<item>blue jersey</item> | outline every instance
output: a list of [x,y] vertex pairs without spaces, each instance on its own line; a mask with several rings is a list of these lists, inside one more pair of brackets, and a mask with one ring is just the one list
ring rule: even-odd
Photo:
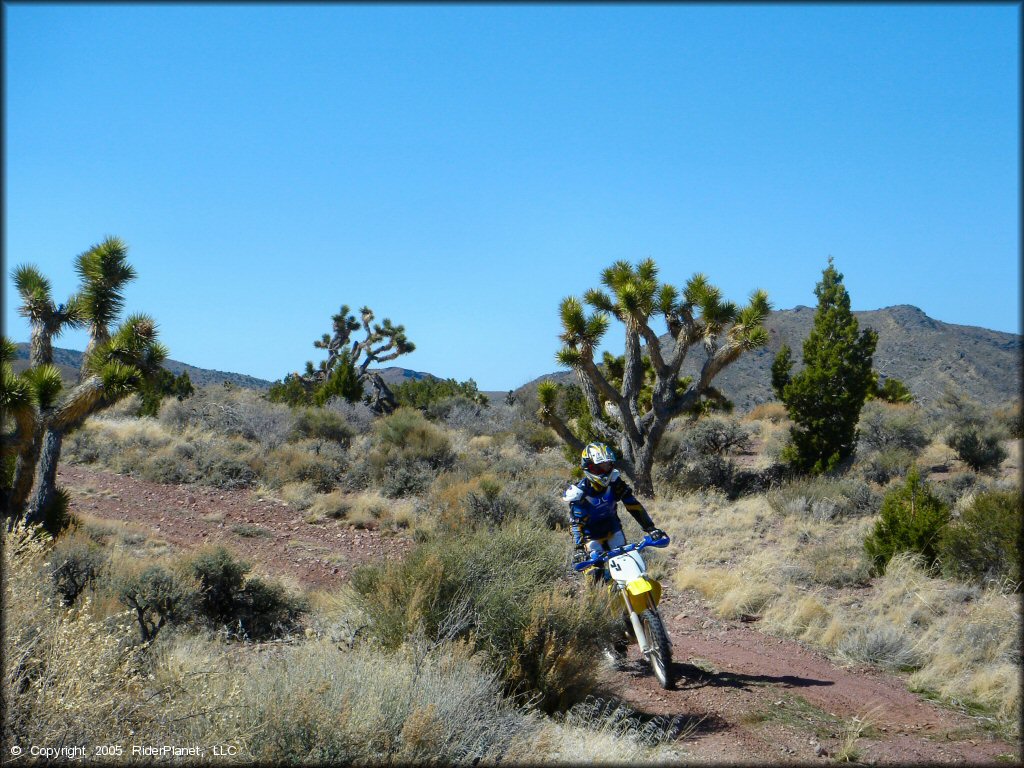
[[576,488],[578,492],[570,494],[577,497],[570,501],[569,516],[570,527],[576,546],[581,545],[585,540],[600,539],[622,530],[621,522],[617,513],[617,504],[620,500],[645,531],[654,527],[653,523],[644,508],[635,497],[630,487],[621,478],[617,478],[602,490],[595,489],[587,479],[583,479],[569,488],[570,493]]

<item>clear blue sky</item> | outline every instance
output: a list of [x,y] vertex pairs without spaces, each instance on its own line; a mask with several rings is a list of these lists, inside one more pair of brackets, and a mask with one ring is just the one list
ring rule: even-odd
[[[128,310],[154,314],[174,360],[274,379],[321,355],[312,346],[341,304],[370,307],[405,327],[418,349],[397,364],[503,391],[556,368],[558,302],[597,285],[600,270],[616,260],[656,259],[665,279],[678,285],[700,270],[737,302],[764,287],[776,308],[815,304],[813,289],[830,254],[845,275],[855,310],[913,303],[938,320],[1019,333],[1019,7],[1015,5],[657,5],[653,6],[93,5],[5,4],[5,330],[14,340],[28,340],[28,325],[18,316],[9,273],[17,264],[34,263],[51,276],[59,300],[76,288],[72,257],[110,233],[126,239],[139,277],[128,289]],[[62,335],[57,345],[82,349],[87,339],[79,332]],[[621,348],[619,326],[608,335]]]

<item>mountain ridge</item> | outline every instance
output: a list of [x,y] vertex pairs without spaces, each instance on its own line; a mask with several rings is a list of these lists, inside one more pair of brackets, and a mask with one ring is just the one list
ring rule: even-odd
[[[947,384],[959,389],[983,404],[994,405],[1020,398],[1022,335],[948,323],[932,318],[915,305],[901,304],[874,310],[853,311],[861,328],[873,328],[879,336],[874,358],[874,367],[883,378],[896,378],[903,381],[921,404],[927,405],[938,399]],[[738,411],[744,412],[775,398],[770,385],[770,364],[783,343],[791,348],[795,371],[802,367],[802,346],[813,325],[815,308],[799,305],[792,309],[772,311],[764,323],[770,338],[766,346],[743,355],[715,378],[715,386],[733,401]],[[682,369],[684,375],[696,376],[706,357],[702,348],[694,347],[689,353]],[[572,371],[561,371],[543,375],[522,386],[520,390],[534,388],[542,380],[570,383],[577,381]],[[669,353],[675,347],[668,333],[658,336],[664,352]]]
[[[915,305],[901,304],[874,310],[853,311],[862,329],[870,327],[880,334],[873,365],[883,378],[896,377],[906,384],[919,402],[926,405],[938,399],[947,384],[957,387],[979,402],[994,405],[1021,398],[1022,335],[935,320]],[[770,365],[782,343],[791,347],[795,370],[802,366],[802,345],[813,324],[815,308],[799,305],[791,309],[772,311],[764,324],[770,336],[767,346],[743,355],[716,378],[715,383],[742,413],[774,398],[770,385]],[[225,383],[265,391],[272,382],[244,374],[206,369],[169,359],[164,366],[177,375],[186,371],[195,385],[202,386]],[[82,352],[54,347],[54,360],[67,380],[75,380],[81,363]],[[390,386],[404,381],[446,377],[396,366],[377,370]],[[513,390],[520,394],[549,379],[566,383],[576,382],[573,371],[555,371],[536,378]],[[702,348],[692,349],[683,367],[683,375],[696,376],[705,357]],[[22,370],[27,365],[28,343],[16,344],[15,370]],[[664,351],[670,352],[674,344],[667,333],[659,337]],[[505,391],[486,392],[494,400],[505,397]]]

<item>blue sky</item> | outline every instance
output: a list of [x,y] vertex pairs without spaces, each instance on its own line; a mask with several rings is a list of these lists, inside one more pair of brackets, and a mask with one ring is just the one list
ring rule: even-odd
[[[397,363],[502,391],[556,369],[559,300],[598,285],[599,271],[616,260],[656,259],[663,279],[678,285],[700,270],[736,302],[764,287],[776,308],[815,304],[813,289],[830,254],[844,274],[855,310],[909,303],[946,322],[1019,332],[1019,7],[1015,5],[440,5],[13,5],[4,4],[5,333],[16,340],[28,340],[9,277],[13,266],[33,262],[52,278],[58,300],[76,289],[72,258],[110,233],[126,239],[139,276],[127,291],[127,309],[155,315],[174,360],[274,379],[321,355],[312,346],[343,302],[404,324],[418,350]],[[57,345],[83,349],[84,333],[60,336]],[[620,327],[607,336],[620,349]]]

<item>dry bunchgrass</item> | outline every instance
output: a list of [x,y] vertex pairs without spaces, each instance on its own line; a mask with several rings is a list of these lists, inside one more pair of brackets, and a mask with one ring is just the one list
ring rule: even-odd
[[148,718],[139,698],[143,686],[138,652],[133,646],[132,618],[124,610],[103,620],[95,615],[88,594],[74,607],[64,609],[39,579],[39,571],[47,555],[48,544],[38,533],[20,525],[6,535],[3,549],[5,626],[3,656],[3,676],[7,707],[3,725],[5,742],[13,744],[105,744],[110,738],[142,733]]

